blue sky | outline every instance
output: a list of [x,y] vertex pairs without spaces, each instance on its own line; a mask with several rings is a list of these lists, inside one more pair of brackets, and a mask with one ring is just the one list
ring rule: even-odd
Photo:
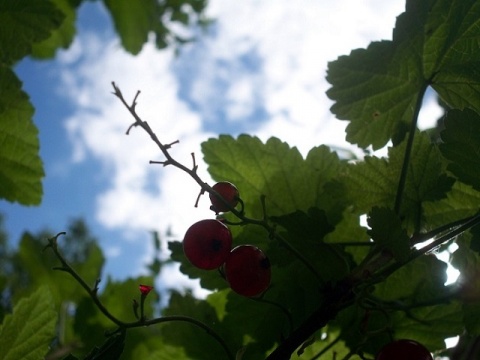
[[[371,40],[390,39],[396,16],[403,11],[405,2],[377,0],[300,1],[276,0],[257,1],[211,0],[207,14],[217,20],[210,30],[197,41],[184,47],[177,57],[172,50],[157,51],[150,42],[136,58],[124,52],[113,30],[111,21],[100,2],[85,2],[80,9],[77,38],[68,50],[60,51],[55,60],[40,62],[26,59],[15,68],[36,109],[34,120],[40,130],[41,155],[45,162],[44,196],[42,206],[29,208],[0,201],[0,211],[6,214],[6,228],[15,242],[24,230],[35,231],[47,227],[55,231],[63,231],[70,218],[84,217],[99,241],[107,257],[106,273],[120,278],[140,273],[152,250],[149,231],[158,230],[162,235],[170,228],[177,239],[181,239],[189,225],[203,218],[212,216],[205,198],[197,210],[193,207],[198,191],[196,185],[177,169],[148,165],[149,160],[161,160],[159,152],[143,132],[135,128],[128,137],[124,133],[132,121],[127,112],[112,94],[111,81],[115,81],[129,100],[141,89],[138,111],[165,143],[180,139],[180,143],[171,152],[179,160],[190,163],[190,153],[194,151],[201,162],[200,142],[221,133],[258,135],[263,141],[274,135],[305,153],[312,147],[321,144],[346,147],[343,131],[345,123],[335,120],[329,112],[330,102],[325,95],[328,85],[325,80],[327,63],[357,47],[366,47]],[[423,118],[435,120],[440,113],[433,100],[429,98]],[[179,283],[174,268],[159,280],[167,284]],[[200,172],[208,182],[205,166],[200,162]]]

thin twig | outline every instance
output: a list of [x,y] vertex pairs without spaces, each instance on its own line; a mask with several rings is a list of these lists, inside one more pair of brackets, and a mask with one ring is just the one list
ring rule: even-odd
[[[240,220],[242,224],[251,224],[260,226],[266,229],[270,234],[274,234],[274,238],[284,246],[308,268],[320,283],[323,283],[323,279],[312,264],[293,246],[283,237],[274,231],[274,227],[270,225],[265,214],[263,219],[255,219],[245,216],[242,208],[240,212],[234,207],[209,185],[201,179],[197,172],[198,165],[196,163],[194,154],[192,152],[193,165],[192,170],[174,159],[168,151],[170,146],[164,145],[158,138],[146,121],[143,121],[135,111],[135,107],[139,93],[138,91],[131,106],[129,105],[124,98],[122,93],[116,84],[112,82],[114,90],[113,94],[123,103],[135,120],[134,124],[130,125],[129,130],[133,127],[140,126],[146,132],[159,148],[167,160],[160,162],[154,162],[165,165],[171,165],[183,171],[196,181],[201,188],[201,191],[206,192],[215,196],[220,199],[229,210],[233,214]],[[261,198],[263,208],[265,199]]]

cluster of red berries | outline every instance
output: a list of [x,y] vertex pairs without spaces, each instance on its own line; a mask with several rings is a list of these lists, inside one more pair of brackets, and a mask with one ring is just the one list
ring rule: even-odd
[[[189,261],[198,268],[206,270],[221,268],[227,282],[232,290],[241,295],[249,297],[256,296],[266,290],[270,283],[271,273],[269,260],[262,250],[252,245],[240,245],[232,249],[232,235],[230,230],[222,221],[215,219],[205,219],[194,224],[187,230],[183,242],[184,253]],[[210,193],[212,208],[216,213],[229,211],[230,208],[234,208],[239,202],[239,193],[237,188],[229,182],[219,182],[212,187],[223,199],[217,197],[214,193]]]

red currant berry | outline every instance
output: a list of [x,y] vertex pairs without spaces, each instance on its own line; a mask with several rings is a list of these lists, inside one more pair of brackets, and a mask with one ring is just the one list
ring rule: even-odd
[[392,342],[383,347],[376,357],[375,360],[433,360],[432,356],[428,350],[421,344],[413,340],[401,339]]
[[189,261],[195,266],[201,269],[210,270],[220,267],[225,261],[230,252],[232,245],[232,236],[228,227],[220,221],[213,219],[206,219],[193,224],[186,232],[183,242],[183,246],[184,252]]
[[[232,183],[225,181],[216,183],[212,188],[232,207],[234,207],[238,204],[239,196],[239,192],[237,188]],[[224,212],[229,211],[229,209],[224,202],[220,199],[214,194],[210,193],[209,195],[212,205],[212,209],[216,212]]]
[[226,260],[224,266],[225,277],[232,290],[241,295],[249,297],[255,296],[260,294],[267,289],[270,283],[271,275],[271,270],[270,263],[267,257],[261,250],[254,246],[250,245],[240,245],[232,250]]

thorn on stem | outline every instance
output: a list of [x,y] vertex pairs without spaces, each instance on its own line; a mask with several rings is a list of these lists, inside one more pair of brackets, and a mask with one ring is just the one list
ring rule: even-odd
[[142,91],[138,90],[132,102],[132,110],[134,109],[137,103],[137,99],[141,92]]
[[168,160],[164,161],[155,161],[151,160],[150,159],[149,164],[160,164],[164,166],[170,165],[172,163]]
[[129,135],[131,129],[139,125],[135,122],[136,123],[131,124],[128,128],[126,132],[126,135]]
[[164,145],[164,149],[167,150],[171,148],[173,144],[174,145],[177,144],[181,141],[177,140],[173,142],[168,144]]
[[195,154],[192,152],[191,154],[193,163],[192,172],[195,173],[196,173],[197,169],[198,169],[198,165],[196,163]]
[[93,290],[92,288],[93,293],[97,294],[98,290],[99,290],[99,286],[98,286],[101,281],[101,280],[99,277],[97,280],[96,278],[94,285]]

